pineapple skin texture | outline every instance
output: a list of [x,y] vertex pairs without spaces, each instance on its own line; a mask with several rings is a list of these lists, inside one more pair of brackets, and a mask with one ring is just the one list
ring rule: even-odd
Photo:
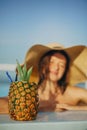
[[10,86],[8,97],[8,104],[9,114],[11,119],[16,120],[23,121],[32,120],[36,119],[38,111],[39,101],[37,89],[37,85],[34,83],[29,83],[25,81],[15,81],[17,82],[12,82]]

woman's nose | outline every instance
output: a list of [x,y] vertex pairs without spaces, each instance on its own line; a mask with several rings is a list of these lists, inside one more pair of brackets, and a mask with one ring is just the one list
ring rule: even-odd
[[55,70],[59,70],[59,65],[57,64],[55,64],[54,67]]

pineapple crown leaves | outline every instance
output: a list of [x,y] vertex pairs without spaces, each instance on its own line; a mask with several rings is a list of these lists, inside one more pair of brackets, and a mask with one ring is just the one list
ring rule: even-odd
[[30,67],[27,71],[26,65],[25,63],[23,67],[20,65],[18,60],[16,60],[17,64],[18,76],[20,80],[24,81],[28,81],[28,83],[32,72],[33,67]]

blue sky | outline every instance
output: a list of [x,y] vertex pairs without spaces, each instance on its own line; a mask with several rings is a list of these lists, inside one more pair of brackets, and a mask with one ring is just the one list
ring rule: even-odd
[[21,61],[22,61],[28,48],[34,44],[38,43],[45,44],[51,42],[57,42],[61,43],[66,46],[69,46],[79,44],[83,44],[87,45],[87,0],[0,0],[0,62],[4,63],[8,61],[10,63],[14,63],[17,56]]

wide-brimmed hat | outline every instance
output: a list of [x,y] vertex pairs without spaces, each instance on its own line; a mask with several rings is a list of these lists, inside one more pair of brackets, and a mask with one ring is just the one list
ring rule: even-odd
[[70,65],[70,70],[69,81],[67,82],[70,82],[68,83],[72,85],[83,82],[87,80],[87,47],[84,45],[77,45],[65,48],[64,46],[58,43],[53,43],[45,45],[39,44],[34,45],[27,51],[24,61],[25,64],[26,62],[27,68],[28,69],[32,66],[33,66],[33,70],[30,80],[30,82],[34,82],[38,83],[39,78],[38,73],[38,65],[41,58],[44,54],[51,50],[63,50],[69,55],[71,64]]

